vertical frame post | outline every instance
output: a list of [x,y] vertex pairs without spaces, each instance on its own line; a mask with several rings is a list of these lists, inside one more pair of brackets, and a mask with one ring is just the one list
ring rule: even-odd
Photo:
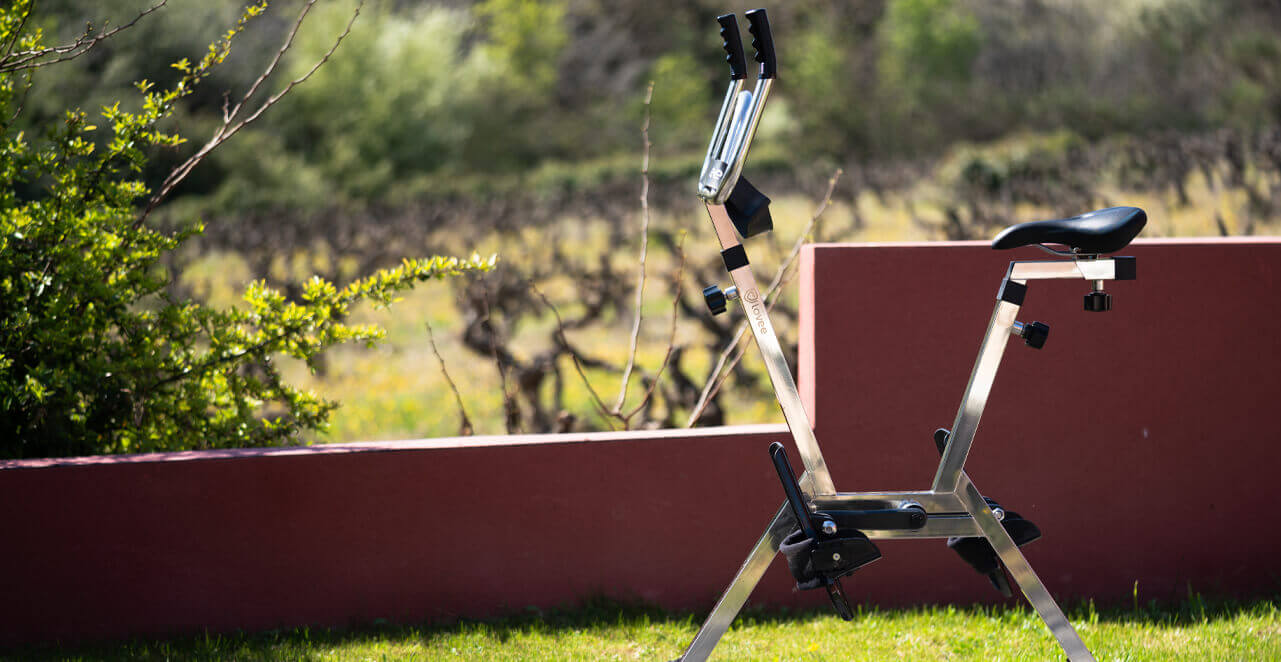
[[976,431],[990,393],[1014,323],[1022,302],[1023,283],[1007,280],[1003,283],[1002,295],[1018,301],[998,300],[993,313],[954,422],[932,485],[932,491],[951,493],[955,492]]

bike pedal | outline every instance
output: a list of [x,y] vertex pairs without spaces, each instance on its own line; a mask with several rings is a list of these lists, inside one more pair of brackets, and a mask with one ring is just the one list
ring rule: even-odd
[[812,566],[818,573],[835,578],[851,574],[859,568],[881,558],[881,552],[866,535],[854,530],[853,534],[831,539],[822,539],[815,541],[810,552]]
[[988,578],[996,590],[1002,594],[1006,598],[1012,597],[1012,591],[1007,576],[1005,566],[1001,562],[998,569],[988,574]]
[[[1004,565],[988,540],[983,537],[954,537],[948,539],[947,546],[958,554],[964,561],[978,572],[988,578],[992,585],[1007,598],[1013,596],[1005,571]],[[1042,534],[1036,525],[1012,511],[1005,511],[1001,523],[1017,546],[1021,547],[1040,538]],[[1001,507],[992,499],[986,499],[989,507],[995,510]]]
[[[867,536],[856,529],[839,530],[815,524],[811,517],[811,512],[794,474],[783,445],[775,441],[768,450],[798,527],[782,541],[779,550],[787,561],[789,569],[797,583],[797,590],[809,590],[831,586],[836,580],[881,557],[881,553]],[[839,613],[841,607],[834,601]]]
[[780,549],[796,582],[796,590],[811,590],[825,587],[837,580],[880,558],[882,553],[863,533],[854,531],[835,538],[826,539],[806,537],[804,530],[797,529],[784,540]]

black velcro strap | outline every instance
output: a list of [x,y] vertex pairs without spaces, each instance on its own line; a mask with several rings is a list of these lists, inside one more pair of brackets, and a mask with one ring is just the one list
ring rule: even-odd
[[818,571],[814,568],[810,552],[814,544],[814,540],[806,537],[802,530],[798,529],[787,536],[780,546],[780,551],[787,561],[788,567],[797,583],[797,590],[810,590],[824,587],[826,583]]
[[749,263],[745,250],[741,244],[739,244],[721,252],[722,257],[727,270],[731,272],[736,269],[748,265]]

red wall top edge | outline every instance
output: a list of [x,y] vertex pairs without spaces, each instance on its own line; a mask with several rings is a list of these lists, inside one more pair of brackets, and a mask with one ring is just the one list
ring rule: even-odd
[[74,466],[169,462],[186,462],[240,458],[329,455],[359,453],[491,447],[628,441],[778,433],[786,434],[787,428],[782,424],[748,424],[703,428],[550,434],[492,435],[387,441],[340,443],[282,447],[205,450],[117,455],[86,456],[65,458],[41,458],[17,460],[0,460],[0,471]]

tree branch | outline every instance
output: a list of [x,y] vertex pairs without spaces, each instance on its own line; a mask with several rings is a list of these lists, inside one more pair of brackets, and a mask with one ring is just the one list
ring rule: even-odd
[[474,427],[468,415],[458,388],[448,372],[443,358],[436,344],[433,331],[430,323],[424,321],[431,349],[439,364],[441,372],[450,388],[454,396],[460,415],[460,436],[472,436],[474,432]]
[[20,38],[33,9],[33,2],[29,0],[25,6],[25,10],[17,24],[14,28],[11,36],[7,43],[3,46],[2,53],[0,53],[0,64],[8,59],[12,52],[12,50]]
[[638,280],[636,288],[635,312],[628,357],[622,376],[618,397],[611,411],[616,416],[620,414],[626,398],[630,378],[634,367],[642,321],[643,296],[646,279],[646,268],[649,222],[648,192],[649,186],[648,174],[651,143],[649,139],[650,109],[654,84],[651,80],[648,85],[644,102],[644,118],[641,129],[643,146],[642,161],[642,185],[640,199],[642,214],[641,245]]
[[215,149],[247,125],[255,121],[268,109],[273,106],[294,88],[307,80],[322,66],[327,62],[350,32],[366,1],[360,0],[345,28],[326,52],[305,74],[291,81],[275,94],[266,99],[257,109],[242,119],[236,120],[246,104],[275,69],[285,53],[291,48],[295,37],[301,25],[317,0],[307,0],[294,23],[286,39],[271,61],[235,107],[228,111],[224,105],[223,123],[214,132],[209,141],[194,154],[174,169],[163,181],[158,192],[154,194],[135,223],[139,226],[153,210]]
[[[72,43],[27,51],[7,52],[0,56],[0,74],[42,67],[70,60],[83,55],[103,41],[133,26],[144,17],[156,11],[167,4],[168,0],[160,0],[160,2],[141,12],[129,22],[118,27],[91,37],[93,30],[92,25],[87,25],[85,32]],[[27,12],[15,33],[14,41],[24,25],[31,11]],[[51,55],[60,56],[52,59],[41,59]],[[7,48],[12,48],[12,41]]]
[[497,332],[492,323],[488,286],[482,281],[482,290],[483,318],[480,323],[489,325],[489,347],[491,355],[499,371],[503,396],[505,420],[505,428],[508,434],[516,434],[520,429],[520,421],[519,404],[509,390],[508,385],[507,363],[499,358],[497,343]]
[[538,287],[531,280],[530,288],[542,301],[547,308],[553,313],[557,322],[557,329],[558,341],[569,355],[582,382],[589,393],[598,411],[613,431],[614,428],[612,420],[618,417],[604,403],[586,376],[582,366],[578,352],[572,350],[564,334],[564,324],[558,310]]
[[631,420],[636,414],[644,409],[658,386],[664,372],[668,366],[675,346],[675,340],[680,307],[679,302],[683,293],[683,277],[686,260],[686,255],[682,247],[687,233],[682,232],[677,245],[680,261],[677,272],[674,279],[675,295],[673,299],[668,342],[664,358],[658,370],[650,382],[646,392],[639,403],[628,413],[624,417],[625,426],[630,427]]

